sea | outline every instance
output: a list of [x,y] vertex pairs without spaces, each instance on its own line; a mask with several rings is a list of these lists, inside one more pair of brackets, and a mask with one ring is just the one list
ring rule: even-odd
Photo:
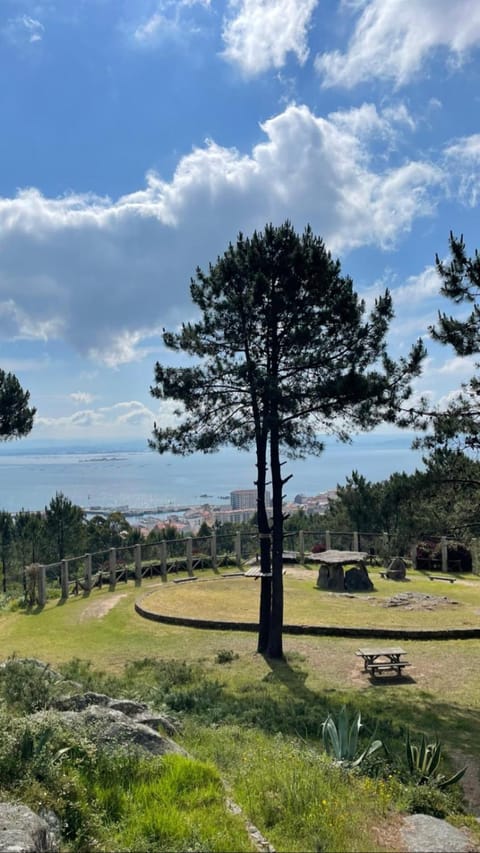
[[[180,457],[168,454],[162,456],[148,448],[146,440],[126,441],[81,441],[40,440],[29,437],[22,440],[0,444],[0,509],[10,512],[43,510],[57,492],[61,492],[76,504],[91,512],[121,510],[140,516],[145,512],[171,513],[176,509],[209,503],[218,506],[228,506],[231,490],[252,488],[256,477],[254,454],[225,448],[215,454]],[[386,479],[394,472],[412,473],[416,468],[422,469],[421,452],[411,449],[412,434],[400,433],[396,434],[365,434],[355,437],[351,444],[342,444],[330,437],[325,438],[325,450],[320,457],[309,456],[304,460],[286,460],[283,469],[285,476],[292,475],[285,488],[286,501],[291,501],[298,493],[312,496],[343,485],[354,469],[372,482]]]

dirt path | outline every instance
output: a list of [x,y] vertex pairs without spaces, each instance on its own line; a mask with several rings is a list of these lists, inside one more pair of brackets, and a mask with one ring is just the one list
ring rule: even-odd
[[480,817],[480,767],[476,759],[469,755],[459,750],[448,750],[456,772],[466,765],[467,769],[459,784],[462,787],[469,811],[475,816]]
[[92,619],[99,619],[106,615],[121,599],[126,597],[126,593],[121,594],[116,594],[112,595],[107,598],[90,602],[81,615],[79,621],[82,622]]

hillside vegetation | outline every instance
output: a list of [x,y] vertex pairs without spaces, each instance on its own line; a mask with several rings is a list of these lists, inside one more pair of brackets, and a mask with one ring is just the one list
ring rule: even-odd
[[[420,744],[422,731],[433,742],[438,735],[443,749],[438,773],[447,777],[458,768],[458,752],[476,766],[480,756],[476,734],[480,720],[480,695],[476,673],[480,641],[403,641],[412,665],[410,678],[369,681],[354,654],[359,642],[348,638],[286,637],[286,661],[272,662],[254,652],[254,635],[239,632],[205,631],[157,624],[139,618],[132,609],[138,591],[130,583],[114,592],[100,591],[64,602],[50,601],[43,611],[8,610],[0,614],[0,638],[4,656],[35,657],[49,663],[80,690],[97,690],[111,696],[145,700],[151,708],[170,714],[181,724],[176,738],[192,757],[170,756],[166,759],[104,754],[80,736],[74,743],[56,728],[46,736],[40,774],[33,758],[43,732],[28,725],[30,710],[50,703],[43,679],[24,679],[22,689],[12,690],[12,679],[1,678],[3,743],[0,754],[3,799],[19,799],[37,809],[42,805],[53,809],[61,818],[65,850],[254,850],[243,820],[247,816],[277,850],[396,850],[391,830],[399,813],[418,810],[474,826],[457,785],[440,788],[434,778],[424,785],[407,767],[405,744],[408,730],[413,743]],[[364,612],[380,614],[364,596],[343,598],[337,614],[331,606],[335,597],[314,589],[313,580],[287,577],[286,600],[309,622],[348,618],[349,604],[354,608],[350,624]],[[351,725],[360,710],[362,725],[356,758],[375,737],[385,745],[355,768],[326,753],[321,728],[329,713],[337,725],[344,705]],[[147,583],[141,593],[154,592],[169,608],[195,607],[215,616],[222,579],[207,583],[162,585]],[[409,586],[462,602],[428,612],[441,627],[459,610],[474,609],[480,586],[475,576],[454,585],[428,582],[416,572]],[[255,582],[242,579],[224,597],[243,611],[242,594],[257,598]],[[226,810],[224,783],[229,796],[243,808],[243,816]],[[31,733],[27,760],[17,761],[27,731]],[[391,584],[378,582],[375,597],[389,596]],[[423,612],[414,617],[423,625]]]

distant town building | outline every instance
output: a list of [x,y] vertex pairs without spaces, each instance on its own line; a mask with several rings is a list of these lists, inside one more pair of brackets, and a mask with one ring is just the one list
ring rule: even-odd
[[256,510],[252,508],[245,508],[233,510],[223,509],[214,511],[215,521],[222,523],[229,522],[234,523],[242,523],[250,520],[254,515]]
[[[231,492],[230,494],[231,510],[239,510],[250,509],[255,511],[257,508],[257,489],[239,489]],[[269,505],[270,507],[271,501],[270,494],[267,490],[265,494],[267,508]]]

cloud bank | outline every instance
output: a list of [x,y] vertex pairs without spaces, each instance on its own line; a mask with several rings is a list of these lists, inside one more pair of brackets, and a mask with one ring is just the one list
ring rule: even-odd
[[323,53],[316,56],[315,67],[322,78],[323,86],[340,86],[351,88],[362,82],[375,78],[393,81],[398,86],[406,84],[419,72],[429,58],[439,51],[443,51],[451,68],[462,64],[468,56],[469,52],[480,45],[480,5],[477,0],[421,0],[370,0],[370,2],[354,4],[353,10],[359,9],[361,13],[346,52],[337,50]]
[[441,167],[425,160],[407,160],[398,165],[375,165],[369,154],[369,138],[380,131],[389,138],[407,122],[405,109],[377,113],[375,107],[367,106],[319,118],[307,106],[291,106],[260,126],[265,138],[247,154],[209,142],[182,158],[169,182],[153,172],[147,174],[144,188],[115,200],[91,195],[70,195],[48,199],[35,188],[22,189],[14,198],[0,198],[0,339],[63,339],[83,355],[88,354],[112,366],[148,356],[161,328],[178,322],[191,312],[188,285],[196,266],[207,266],[241,230],[246,234],[270,221],[277,225],[288,217],[299,231],[309,222],[336,254],[365,244],[389,248],[411,227],[417,217],[431,214],[435,208],[435,196],[445,179]]

